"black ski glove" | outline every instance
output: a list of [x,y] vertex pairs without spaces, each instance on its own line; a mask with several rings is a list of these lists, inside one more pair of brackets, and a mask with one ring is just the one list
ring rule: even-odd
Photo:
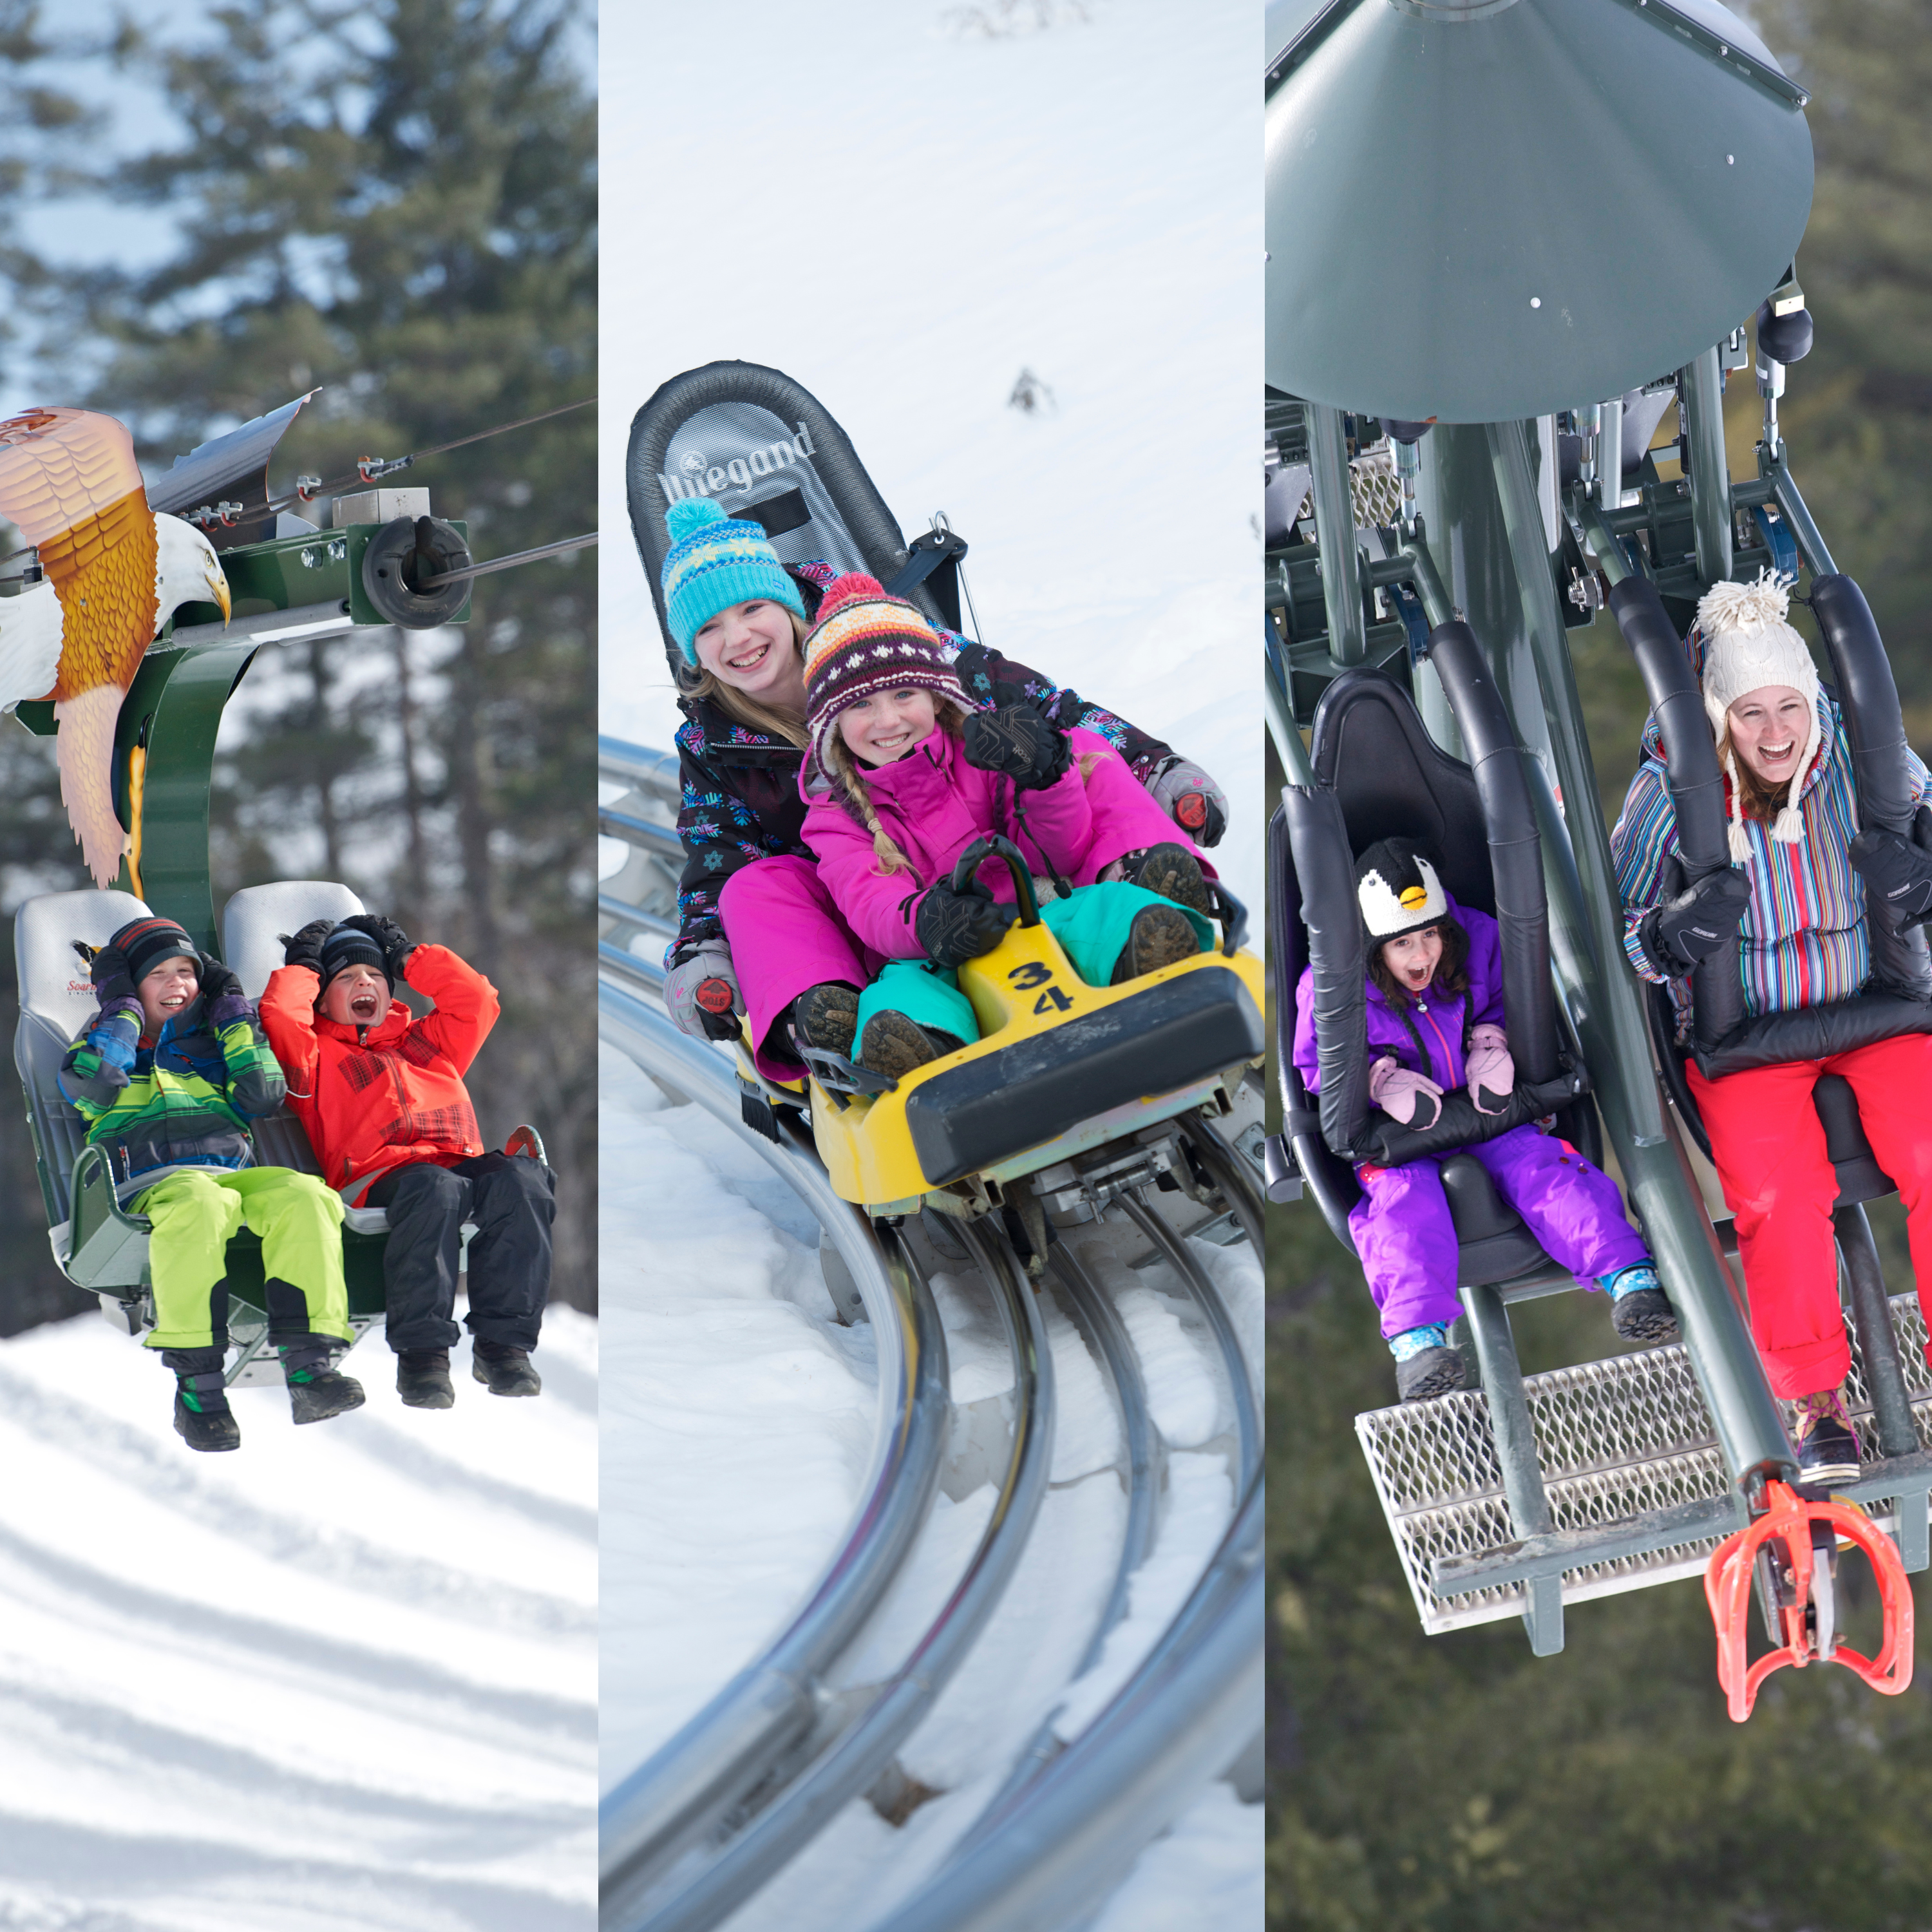
[[210,1029],[218,1034],[236,1022],[250,1017],[250,1007],[238,976],[224,962],[203,956],[200,979],[200,990]]
[[1639,924],[1640,940],[1654,968],[1669,977],[1680,977],[1716,951],[1735,933],[1750,897],[1748,879],[1742,868],[1734,866],[1706,875],[1683,892],[1654,908]]
[[104,946],[94,953],[90,962],[90,976],[103,1012],[110,1012],[122,1006],[140,1007],[140,1000],[125,955],[117,946]]
[[1005,705],[991,712],[975,712],[966,718],[962,730],[962,745],[968,763],[978,768],[1006,776],[1018,790],[1041,790],[1058,782],[1067,770],[1072,756],[1070,741],[1064,734],[1025,704]]
[[381,948],[385,957],[385,963],[393,982],[404,980],[406,963],[415,947],[396,922],[384,916],[362,913],[345,919],[340,923],[364,933]]
[[1868,828],[1852,841],[1849,850],[1851,863],[1864,881],[1868,893],[1875,895],[1893,910],[1902,928],[1918,924],[1932,916],[1932,856],[1922,851],[1902,836],[1888,830]]
[[320,918],[308,922],[293,934],[278,934],[284,946],[284,965],[306,967],[320,974],[321,945],[337,922],[330,918]]
[[939,965],[956,968],[994,949],[1003,938],[1014,916],[1012,909],[1000,904],[977,890],[958,894],[942,884],[930,888],[920,902],[914,922],[916,937],[929,958]]

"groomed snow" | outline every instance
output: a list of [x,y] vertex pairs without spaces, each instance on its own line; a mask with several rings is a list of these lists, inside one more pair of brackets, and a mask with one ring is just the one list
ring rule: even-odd
[[[1257,21],[1237,0],[1177,10],[1154,0],[906,8],[899,0],[753,1],[730,16],[608,9],[603,22],[601,520],[628,529],[622,466],[632,416],[657,386],[683,369],[733,356],[782,368],[832,411],[908,534],[942,508],[972,546],[965,569],[982,640],[1161,735],[1213,772],[1234,803],[1232,828],[1213,857],[1233,890],[1259,909],[1264,824],[1256,599],[1262,243]],[[866,1463],[875,1406],[866,1330],[837,1328],[817,1268],[818,1227],[754,1153],[695,1108],[674,1108],[621,1054],[602,1051],[602,1307],[612,1366],[604,1391],[601,1775],[606,1789],[665,1740],[781,1628],[843,1532]],[[1090,1634],[1124,1520],[1112,1406],[1078,1335],[1052,1316],[1061,1418],[1048,1514],[989,1630],[900,1761],[945,1792],[895,1827],[858,1803],[730,1922],[734,1931],[853,1932],[914,1888],[995,1789],[1015,1751],[1052,1713]],[[1162,1536],[1079,1707],[1096,1707],[1169,1616],[1228,1520],[1232,1427],[1207,1338],[1161,1269],[1149,1268],[1120,1298],[1174,1455]],[[1263,1918],[1260,1814],[1215,1785],[1143,1856],[1107,1908],[1107,1932],[1252,1932]],[[635,550],[616,538],[600,548],[602,730],[664,747],[680,718]],[[938,1282],[958,1401],[997,1404],[1008,1378],[996,1319],[972,1282]],[[971,1547],[989,1492],[955,1484],[887,1619],[901,1630]],[[1249,1346],[1259,1347],[1261,1273],[1246,1250],[1202,1250]],[[1023,368],[1052,393],[1030,414],[1007,404]],[[975,32],[1045,15],[1043,30],[990,37]]]
[[244,1444],[234,1454],[196,1456],[171,1431],[171,1378],[152,1354],[87,1316],[0,1344],[0,1458],[10,1474],[0,1569],[0,1926],[34,1932],[303,1932],[352,1925],[381,1932],[550,1932],[589,1928],[594,1916],[593,1760],[596,1734],[596,1323],[562,1306],[546,1312],[538,1400],[495,1400],[470,1378],[467,1347],[456,1352],[457,1406],[436,1414],[404,1409],[393,1390],[394,1358],[376,1334],[346,1360],[369,1394],[363,1409],[296,1431],[279,1388],[235,1391]]

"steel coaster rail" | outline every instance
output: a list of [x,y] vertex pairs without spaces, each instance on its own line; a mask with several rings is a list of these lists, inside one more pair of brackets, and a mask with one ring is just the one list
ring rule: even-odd
[[771,1798],[709,1865],[695,1873],[661,1904],[616,1914],[607,1904],[602,1920],[607,1932],[707,1932],[762,1886],[851,1799],[868,1790],[887,1768],[896,1749],[925,1716],[982,1630],[1017,1567],[1048,1484],[1054,1429],[1052,1359],[1040,1306],[1007,1240],[968,1221],[955,1230],[994,1295],[1014,1362],[1013,1444],[989,1521],[967,1567],[935,1617],[896,1670],[877,1688],[870,1705]]
[[[599,1810],[600,1876],[608,1898],[626,1900],[765,1775],[770,1765],[812,1727],[824,1676],[851,1644],[904,1563],[929,1509],[950,1426],[944,1334],[928,1292],[897,1256],[880,1250],[862,1214],[832,1193],[809,1143],[795,1129],[782,1144],[745,1134],[831,1234],[867,1308],[878,1348],[880,1415],[872,1457],[850,1530],[785,1631],[662,1748],[604,1797]],[[722,1057],[678,1033],[661,1011],[600,980],[599,1035],[742,1132],[736,1083]]]
[[613,736],[599,734],[597,742],[598,776],[608,782],[626,783],[675,801],[682,795],[677,754],[638,745]]
[[[1264,1672],[1262,1438],[1252,1376],[1220,1294],[1162,1218],[1130,1194],[1122,1199],[1136,1226],[1166,1254],[1202,1308],[1216,1339],[1235,1408],[1240,1450],[1235,1514],[1211,1562],[1166,1630],[1101,1713],[1078,1736],[1042,1756],[1039,1741],[926,1886],[871,1928],[871,1932],[1064,1932],[1112,1888],[1125,1862],[1171,1821],[1190,1796],[1225,1767],[1253,1735]],[[1186,1124],[1209,1171],[1252,1240],[1263,1228],[1260,1194],[1212,1124],[1190,1115]]]

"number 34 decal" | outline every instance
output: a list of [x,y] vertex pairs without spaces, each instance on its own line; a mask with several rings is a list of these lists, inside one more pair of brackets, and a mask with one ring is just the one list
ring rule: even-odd
[[1008,977],[1018,990],[1028,990],[1043,987],[1031,1010],[1036,1015],[1071,1010],[1073,1002],[1054,982],[1051,969],[1039,962],[1030,962],[1010,971]]

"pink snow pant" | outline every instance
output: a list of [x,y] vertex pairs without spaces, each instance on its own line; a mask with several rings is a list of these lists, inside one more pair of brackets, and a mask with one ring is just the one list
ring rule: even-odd
[[[1356,1170],[1365,1196],[1349,1212],[1350,1228],[1388,1340],[1420,1325],[1448,1323],[1462,1312],[1456,1285],[1458,1245],[1436,1157],[1427,1157],[1393,1168],[1364,1164]],[[1488,1142],[1463,1148],[1487,1170],[1501,1198],[1521,1216],[1529,1232],[1557,1264],[1583,1280],[1608,1275],[1649,1258],[1647,1244],[1625,1220],[1616,1185],[1566,1142],[1525,1124]]]
[[736,872],[727,880],[720,896],[720,915],[747,1010],[747,1026],[758,1070],[770,1079],[796,1082],[804,1070],[791,1054],[783,1022],[797,997],[820,983],[840,980],[858,990],[869,984],[885,962],[850,932],[820,880],[815,863],[789,854],[760,860]]

